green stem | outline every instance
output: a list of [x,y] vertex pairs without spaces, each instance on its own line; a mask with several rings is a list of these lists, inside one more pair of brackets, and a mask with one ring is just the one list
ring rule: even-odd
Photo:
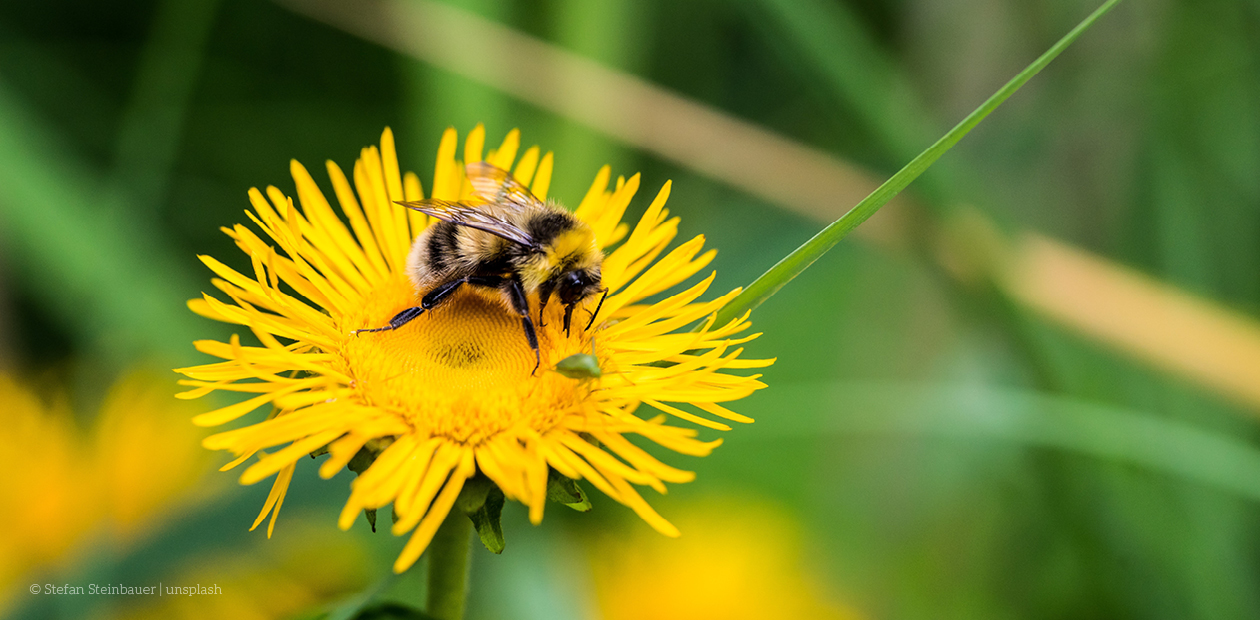
[[1046,66],[1100,18],[1118,4],[1119,0],[1108,0],[1047,51],[995,93],[944,136],[920,154],[852,209],[780,261],[751,284],[719,312],[715,325],[721,326],[758,306],[830,250],[851,231],[871,216],[917,178],[985,118]]
[[467,590],[472,522],[462,511],[455,509],[450,512],[438,530],[428,548],[428,586],[426,610],[429,615],[439,620],[461,620],[464,612]]

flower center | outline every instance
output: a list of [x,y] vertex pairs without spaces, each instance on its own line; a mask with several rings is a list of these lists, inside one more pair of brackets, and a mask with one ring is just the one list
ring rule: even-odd
[[[417,429],[473,445],[520,424],[545,433],[582,402],[590,391],[588,383],[570,379],[550,370],[558,360],[589,347],[589,342],[576,328],[568,338],[548,311],[548,326],[538,328],[541,364],[533,374],[535,359],[519,317],[509,312],[495,298],[495,291],[475,290],[466,286],[439,306],[395,330],[348,335],[342,351],[357,391],[366,404],[395,410]],[[390,281],[368,296],[363,310],[347,320],[346,330],[385,325],[396,313],[417,303],[417,297],[409,282],[401,278]]]

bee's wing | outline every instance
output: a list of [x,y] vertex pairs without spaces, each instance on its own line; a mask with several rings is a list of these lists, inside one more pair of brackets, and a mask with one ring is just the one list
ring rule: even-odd
[[542,206],[542,202],[527,188],[519,182],[508,171],[486,162],[482,161],[467,164],[466,169],[467,177],[476,195],[483,200],[501,207],[518,211],[526,211],[536,207]]
[[425,199],[417,201],[396,201],[399,205],[416,210],[441,220],[454,224],[478,229],[530,248],[537,248],[538,245],[529,233],[517,226],[487,211],[484,205],[476,205],[433,199]]

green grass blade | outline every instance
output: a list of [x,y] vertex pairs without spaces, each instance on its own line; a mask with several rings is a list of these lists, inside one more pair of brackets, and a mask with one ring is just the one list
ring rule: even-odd
[[891,164],[913,157],[938,131],[910,80],[901,72],[889,53],[879,45],[850,4],[828,0],[755,0],[749,12],[752,26],[767,30],[766,37],[787,39],[793,52],[790,61],[805,66],[811,81],[815,80],[828,90],[834,98],[856,113],[857,121],[866,127],[882,144],[882,150]]
[[178,360],[191,354],[191,341],[206,329],[197,326],[203,322],[185,308],[184,300],[195,296],[201,287],[193,273],[193,258],[180,256],[153,223],[143,218],[120,218],[123,209],[112,201],[123,198],[100,193],[101,180],[84,161],[74,155],[8,85],[0,80],[0,241],[11,253],[23,279],[41,305],[87,349],[120,364],[157,355]]
[[985,118],[1060,54],[1100,18],[1118,4],[1120,0],[1108,0],[1026,68],[1013,78],[944,136],[924,151],[848,212],[780,261],[756,280],[718,313],[718,326],[760,305],[832,248],[855,228],[870,217],[925,171]]
[[166,197],[181,143],[185,121],[205,56],[207,43],[221,0],[165,0],[158,4],[151,31],[140,58],[135,81],[120,124],[115,155],[115,191],[127,194],[127,213],[143,217],[152,217]]
[[846,436],[917,436],[988,442],[1058,450],[1120,464],[1131,465],[1233,494],[1251,501],[1260,501],[1260,449],[1237,437],[1222,432],[1147,413],[1045,393],[983,385],[938,385],[895,382],[777,385],[774,397],[777,408],[794,411],[818,411],[817,418],[760,416],[758,439]]

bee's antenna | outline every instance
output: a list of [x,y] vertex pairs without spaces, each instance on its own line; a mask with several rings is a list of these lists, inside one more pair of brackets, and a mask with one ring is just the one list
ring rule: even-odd
[[589,331],[594,322],[595,318],[602,307],[602,305],[608,294],[610,289],[606,287],[603,291],[603,293],[599,301],[595,310],[591,315],[589,322],[584,331]]

